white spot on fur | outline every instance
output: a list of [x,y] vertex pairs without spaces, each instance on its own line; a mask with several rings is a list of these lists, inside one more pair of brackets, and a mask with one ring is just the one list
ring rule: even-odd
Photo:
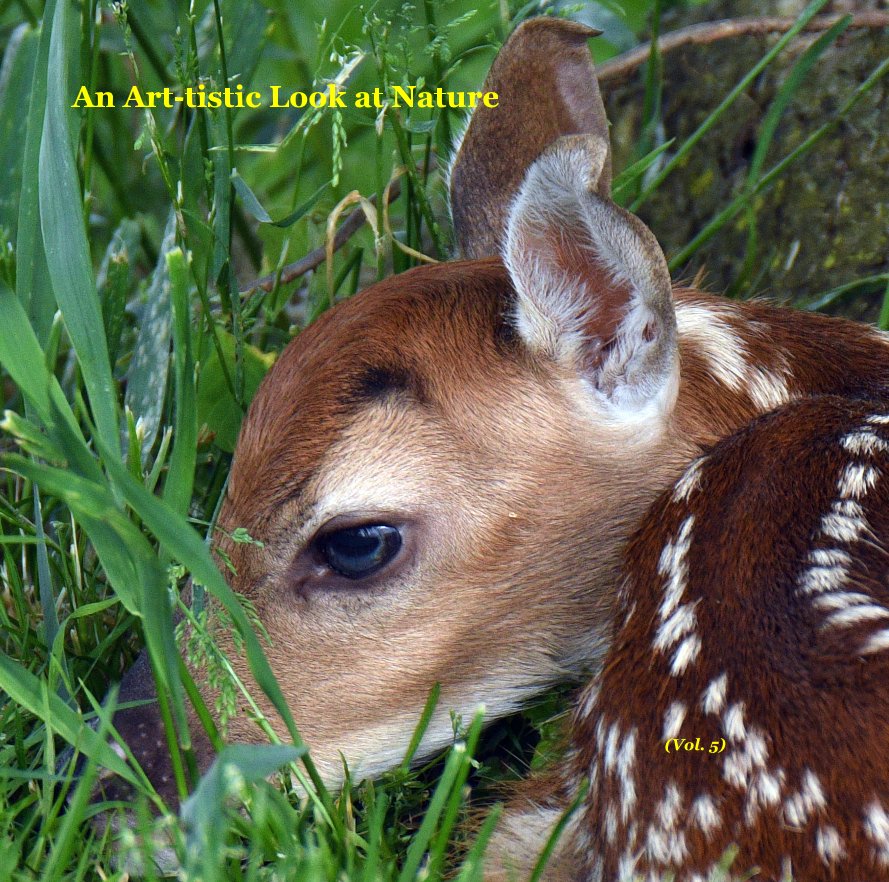
[[744,702],[738,702],[730,706],[725,713],[723,720],[723,727],[726,737],[733,742],[739,742],[744,740],[747,735],[744,723]]
[[610,804],[606,808],[605,829],[606,839],[608,843],[613,845],[617,841],[618,827],[618,817],[614,806]]
[[636,865],[639,857],[630,850],[626,850],[621,856],[618,863],[618,874],[617,878],[618,882],[633,882],[637,878],[636,871]]
[[889,451],[889,444],[873,432],[864,430],[848,434],[841,441],[842,446],[848,451],[856,455],[872,455],[877,452],[885,453]]
[[734,391],[747,395],[756,408],[764,412],[785,404],[790,397],[786,376],[747,360],[747,352],[744,342],[732,328],[712,309],[699,304],[688,304],[676,303],[677,324],[680,335],[692,341],[697,351],[706,360],[711,374],[719,381]]
[[[648,837],[646,844],[649,856],[663,864],[678,863],[685,860],[688,855],[688,847],[685,841],[685,834],[681,832],[675,833],[668,833],[649,826]],[[658,874],[656,878],[660,882],[666,882],[669,876]]]
[[696,349],[706,360],[711,374],[723,384],[736,391],[744,389],[748,366],[744,344],[727,322],[709,308],[701,304],[693,304],[677,302],[675,306],[677,323],[680,337],[693,341]]
[[849,544],[858,540],[861,535],[867,530],[868,525],[863,516],[863,510],[857,501],[842,499],[834,502],[830,512],[822,517],[821,526],[821,532],[826,536],[835,540]]
[[668,832],[672,831],[676,826],[680,816],[682,803],[682,798],[679,790],[677,786],[674,782],[670,782],[665,789],[663,798],[656,808],[656,813],[659,821],[664,830]]
[[585,691],[583,699],[580,706],[579,714],[582,719],[590,718],[593,714],[596,707],[599,695],[599,690],[598,686],[589,686]]
[[617,721],[609,729],[605,744],[604,755],[604,767],[607,772],[613,771],[617,760],[617,744],[621,734]]
[[684,636],[688,634],[675,652],[671,662],[672,675],[679,676],[697,657],[701,648],[700,638],[690,632],[695,626],[694,603],[678,609],[686,587],[687,573],[687,560],[694,517],[690,515],[681,523],[676,537],[665,544],[659,559],[658,572],[665,577],[664,594],[659,613],[661,624],[654,643],[655,650],[665,651]]
[[692,821],[708,836],[721,826],[722,820],[719,811],[713,798],[707,795],[702,795],[694,799],[690,808],[690,816]]
[[827,801],[817,774],[806,768],[799,791],[786,799],[783,806],[784,810],[785,822],[789,827],[802,828],[809,822],[811,815],[825,807]]
[[668,541],[664,547],[659,559],[658,572],[667,579],[664,589],[664,597],[659,613],[661,620],[665,620],[675,609],[679,605],[686,586],[687,572],[686,556],[690,545],[690,536],[694,521],[694,515],[689,515],[680,526],[676,539]]
[[663,652],[669,649],[681,639],[694,630],[696,624],[695,613],[696,602],[681,605],[660,625],[653,645],[655,650]]
[[781,406],[789,401],[790,393],[785,378],[756,364],[751,364],[747,377],[747,393],[755,406],[764,411],[771,410]]
[[723,762],[723,777],[730,785],[746,790],[750,783],[751,777],[755,769],[761,769],[765,767],[768,756],[765,740],[761,733],[751,729],[739,746],[726,756]]
[[696,635],[691,635],[681,643],[673,657],[671,664],[671,672],[673,676],[679,676],[684,673],[687,667],[695,661],[700,654],[701,646],[701,639]]
[[850,565],[852,561],[850,554],[842,549],[814,549],[809,554],[809,558],[810,562],[816,565],[826,567],[845,567]]
[[860,651],[863,654],[870,654],[883,651],[889,648],[889,630],[882,630],[872,634],[863,645]]
[[702,694],[701,703],[701,707],[704,713],[709,714],[719,714],[725,705],[727,685],[727,674],[723,673],[709,683]]
[[690,464],[674,486],[672,499],[675,504],[687,502],[691,494],[697,490],[700,484],[702,466],[707,461],[708,457],[700,457]]
[[598,753],[601,754],[604,749],[606,726],[605,717],[600,716],[596,724],[596,731],[595,731]]
[[871,603],[872,599],[870,596],[859,592],[833,592],[815,598],[812,602],[813,606],[822,611],[843,610],[853,606]]
[[598,793],[599,783],[599,757],[597,754],[590,765],[588,777],[589,777],[590,796],[592,796]]
[[684,860],[687,856],[688,851],[685,836],[683,832],[670,833],[652,824],[648,830],[646,840],[646,848],[647,856],[661,864],[678,863]]
[[822,627],[846,627],[882,619],[889,618],[889,609],[878,604],[870,603],[862,603],[836,611],[830,614]]
[[680,702],[673,702],[666,711],[664,719],[663,736],[664,741],[677,737],[680,731],[686,715],[687,710],[685,705]]
[[889,425],[889,414],[877,414],[868,417],[866,422],[872,425]]
[[636,791],[633,770],[637,734],[637,730],[634,726],[625,738],[617,756],[617,771],[620,784],[621,804],[621,820],[625,825],[629,820],[636,801]]
[[799,583],[799,591],[805,595],[824,593],[837,591],[843,587],[848,576],[847,568],[840,566],[814,566],[804,571]]
[[861,463],[849,463],[845,468],[839,480],[838,488],[839,494],[845,498],[859,499],[875,486],[879,473],[873,466]]
[[786,775],[783,769],[778,768],[773,773],[765,769],[760,769],[752,774],[748,783],[747,798],[745,808],[745,819],[748,826],[753,826],[760,808],[768,808],[778,805],[781,799]]
[[824,825],[819,827],[816,833],[816,849],[823,862],[828,866],[835,862],[840,860],[845,856],[846,852],[842,839],[838,831],[832,826],[828,825]]
[[879,801],[875,800],[865,811],[864,822],[865,831],[876,847],[875,851],[877,857],[883,866],[889,866],[889,816]]

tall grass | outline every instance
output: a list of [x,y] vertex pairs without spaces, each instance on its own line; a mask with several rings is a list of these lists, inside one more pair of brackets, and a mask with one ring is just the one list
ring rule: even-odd
[[[368,282],[428,258],[446,258],[450,247],[440,170],[459,119],[451,112],[398,110],[136,109],[119,106],[131,88],[183,90],[199,81],[215,87],[323,89],[330,81],[353,90],[419,82],[456,89],[477,87],[497,45],[529,8],[493,3],[478,10],[467,0],[426,0],[422,6],[327,4],[325,19],[270,0],[216,0],[187,4],[82,2],[20,0],[0,5],[0,28],[8,37],[0,80],[0,158],[6,177],[0,200],[0,373],[6,405],[0,440],[0,689],[0,880],[124,878],[134,866],[153,879],[171,851],[186,878],[335,880],[478,879],[492,815],[473,844],[463,843],[468,781],[482,779],[488,766],[477,758],[482,718],[455,722],[454,746],[445,757],[416,771],[407,763],[383,779],[327,793],[314,768],[245,609],[211,559],[215,519],[240,421],[263,374],[288,338],[323,310]],[[288,727],[290,742],[249,750],[227,747],[199,782],[185,718],[197,691],[177,647],[173,619],[186,573],[195,580],[195,621],[208,591],[240,634],[254,680],[245,689],[266,694]],[[137,767],[109,747],[111,711],[100,699],[144,645],[149,653],[180,796],[189,796],[178,813],[165,806]],[[768,116],[746,186],[681,256],[683,260],[817,142],[822,130],[771,170],[762,163],[775,123],[816,58],[844,30],[841,22],[802,55]],[[660,109],[660,67],[653,58],[647,78],[647,133],[635,163],[615,182],[618,199],[638,205],[698,142],[658,145],[653,135]],[[115,848],[110,829],[90,825],[89,790],[103,768],[125,777],[141,795],[131,808],[136,819]],[[336,223],[355,207],[371,222],[334,254],[331,240]],[[114,92],[118,107],[91,110],[70,107],[81,85]],[[327,265],[283,283],[285,265],[320,247]],[[87,759],[80,779],[57,760],[65,744]],[[825,126],[833,125],[886,70],[883,64]],[[523,724],[546,736],[550,705],[542,705]],[[641,24],[649,4],[631,4],[628,34]],[[702,126],[702,132],[730,110],[734,90]],[[385,194],[397,178],[401,195],[386,209]],[[748,81],[782,49],[782,42],[749,74]],[[497,737],[516,747],[518,737],[502,730]]]

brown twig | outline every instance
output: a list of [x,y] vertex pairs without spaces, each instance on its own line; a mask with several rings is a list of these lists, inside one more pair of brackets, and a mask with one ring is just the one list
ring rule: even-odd
[[[325,244],[307,254],[299,260],[285,266],[280,271],[256,279],[240,292],[243,297],[258,289],[269,292],[274,288],[280,274],[280,284],[287,284],[316,268],[325,261],[327,249]],[[339,250],[366,222],[365,211],[359,207],[351,212],[337,231],[333,240],[333,251]],[[387,190],[387,202],[392,203],[401,193],[401,182],[396,180]],[[368,197],[371,203],[376,204],[377,196]]]
[[[658,45],[661,55],[685,45],[703,45],[730,38],[786,32],[793,26],[795,19],[780,17],[762,17],[731,19],[696,24],[669,33],[660,38]],[[634,49],[597,66],[598,81],[613,84],[628,77],[650,57],[651,43],[645,43]],[[877,11],[865,11],[852,14],[851,28],[856,29],[889,27],[889,13]],[[813,18],[804,28],[804,32],[826,31],[842,18],[843,14],[828,14]]]

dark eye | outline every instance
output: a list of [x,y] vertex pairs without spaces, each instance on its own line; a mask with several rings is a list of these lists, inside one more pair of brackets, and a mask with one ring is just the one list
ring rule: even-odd
[[328,566],[333,570],[349,579],[359,579],[364,578],[376,572],[392,560],[401,548],[402,539],[398,529],[387,525],[368,525],[337,530],[320,537],[316,542],[316,547]]

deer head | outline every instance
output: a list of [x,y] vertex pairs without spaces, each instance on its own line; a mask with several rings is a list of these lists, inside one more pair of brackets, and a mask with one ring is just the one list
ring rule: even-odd
[[[243,427],[220,524],[227,529],[242,526],[265,546],[226,547],[237,572],[235,583],[274,629],[269,657],[291,697],[297,721],[326,775],[338,780],[341,750],[357,774],[377,774],[400,759],[432,684],[441,683],[442,695],[424,747],[442,746],[452,738],[451,709],[467,714],[483,701],[491,718],[510,712],[545,685],[592,668],[607,639],[612,585],[621,537],[650,499],[649,479],[631,465],[646,457],[662,483],[682,465],[693,448],[678,446],[670,432],[679,374],[675,318],[665,260],[651,232],[610,200],[610,154],[606,123],[585,43],[591,31],[574,24],[540,19],[519,29],[495,64],[485,87],[500,93],[504,121],[495,109],[473,116],[451,173],[452,203],[462,250],[478,259],[418,269],[381,283],[327,313],[289,346],[258,393]],[[530,135],[511,152],[502,150],[505,124],[519,113]],[[236,738],[256,737],[240,719],[231,728]],[[520,94],[529,81],[538,93]]]

